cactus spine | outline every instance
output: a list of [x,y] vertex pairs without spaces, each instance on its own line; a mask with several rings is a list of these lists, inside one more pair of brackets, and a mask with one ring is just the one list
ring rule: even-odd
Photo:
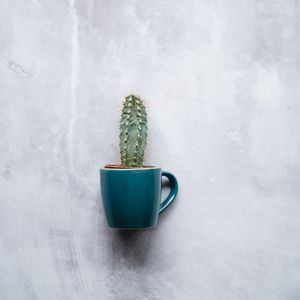
[[138,96],[134,95],[130,95],[125,98],[123,106],[121,117],[120,126],[120,152],[122,165],[126,167],[143,167],[144,153],[147,142],[147,116],[146,112],[145,107],[142,100]]

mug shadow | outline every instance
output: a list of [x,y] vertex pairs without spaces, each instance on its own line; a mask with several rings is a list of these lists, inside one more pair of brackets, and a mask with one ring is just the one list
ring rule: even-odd
[[142,229],[132,230],[112,229],[112,234],[109,249],[111,253],[112,263],[114,264],[122,261],[122,263],[130,267],[137,268],[145,266],[151,253],[152,248],[153,244],[152,242],[153,234],[155,234],[155,228],[151,229]]
[[[141,291],[145,291],[149,288],[147,281],[142,279],[144,274],[153,268],[157,260],[157,247],[155,247],[154,238],[156,231],[155,229],[122,230],[119,229],[109,229],[110,238],[107,247],[107,259],[106,263],[108,268],[108,287],[111,292],[116,298],[113,299],[134,299],[130,297],[122,298],[126,295],[136,294],[136,290]],[[135,292],[131,292],[133,285]]]

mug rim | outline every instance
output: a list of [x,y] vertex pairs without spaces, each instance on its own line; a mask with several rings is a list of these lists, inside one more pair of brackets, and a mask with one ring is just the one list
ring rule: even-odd
[[111,168],[101,167],[100,170],[103,171],[101,170],[112,171],[144,171],[157,169],[161,169],[161,167],[151,166],[142,168],[141,167],[131,168]]

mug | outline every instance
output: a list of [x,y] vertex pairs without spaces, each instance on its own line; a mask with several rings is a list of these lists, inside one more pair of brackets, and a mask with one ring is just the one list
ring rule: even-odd
[[[106,168],[100,169],[100,180],[102,200],[107,221],[109,226],[113,228],[121,228],[125,229],[138,228],[148,228],[155,227],[159,214],[163,212],[174,200],[178,191],[178,183],[176,177],[171,173],[164,171],[160,168],[152,167],[144,167],[146,168],[118,169]],[[169,194],[165,200],[161,203],[162,175],[169,180],[171,189]]]

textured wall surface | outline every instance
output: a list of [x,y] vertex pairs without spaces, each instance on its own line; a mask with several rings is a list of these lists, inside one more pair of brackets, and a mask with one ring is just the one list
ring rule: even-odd
[[[0,0],[0,299],[56,300],[99,299],[107,300],[226,299],[300,300],[300,22],[300,1],[294,0],[218,0],[156,0],[152,1],[40,0]],[[156,230],[120,232],[107,228],[100,199],[98,169],[105,164],[119,162],[118,145],[118,125],[122,99],[131,91],[140,94],[147,104],[149,117],[149,142],[145,163],[161,166],[177,175],[180,185],[180,193],[176,202],[160,219]]]

